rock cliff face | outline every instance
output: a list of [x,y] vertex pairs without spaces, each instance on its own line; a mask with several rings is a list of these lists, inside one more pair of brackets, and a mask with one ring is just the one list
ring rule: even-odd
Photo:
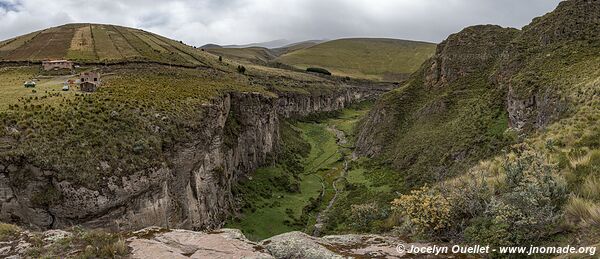
[[[490,25],[470,27],[450,36],[438,46],[436,53],[404,86],[383,96],[362,123],[357,142],[357,152],[367,156],[378,156],[398,170],[408,173],[416,168],[413,173],[423,175],[446,173],[457,161],[466,164],[470,158],[483,158],[501,148],[502,133],[508,126],[523,135],[543,128],[568,115],[572,108],[577,108],[578,82],[582,81],[581,71],[585,70],[586,61],[596,59],[600,49],[600,37],[597,32],[600,28],[600,1],[580,0],[568,0],[560,3],[556,10],[536,19],[522,30],[506,29]],[[423,157],[426,152],[438,158],[428,160]],[[476,149],[487,144],[489,149]],[[436,128],[444,129],[436,132]]]
[[[502,55],[503,51],[512,39],[518,34],[518,30],[491,25],[480,25],[466,28],[458,33],[450,35],[447,39],[438,45],[435,55],[423,64],[420,70],[412,76],[408,83],[398,89],[385,94],[378,102],[361,124],[357,142],[357,153],[370,157],[384,154],[386,150],[405,149],[407,147],[393,147],[394,143],[408,131],[428,121],[447,120],[461,112],[460,103],[467,99],[480,97],[468,95],[477,91],[485,91],[485,94],[494,94],[487,104],[489,108],[495,108],[504,104],[493,101],[504,97],[501,87],[493,83],[490,77],[491,71]],[[413,163],[417,154],[412,154],[413,158],[407,158],[406,164]],[[466,151],[461,151],[453,156],[459,158],[465,156]],[[463,117],[473,115],[467,113]],[[414,143],[415,138],[408,141]],[[482,103],[487,101],[482,97]]]
[[523,28],[522,32],[508,47],[496,75],[497,81],[508,89],[507,106],[511,127],[525,133],[543,128],[555,121],[570,107],[565,93],[571,88],[569,77],[574,71],[561,71],[596,53],[600,39],[598,32],[600,28],[600,1],[571,0],[561,2],[554,11],[544,16],[534,19],[532,23]]
[[480,25],[466,28],[458,33],[450,35],[447,39],[438,45],[435,55],[426,63],[425,78],[425,87],[444,87],[458,79],[478,71],[491,65],[496,62],[506,47],[508,42],[518,33],[518,30],[491,25]]
[[[39,228],[60,228],[77,224],[92,227],[106,227],[114,229],[138,229],[153,225],[174,228],[197,229],[219,228],[233,208],[232,186],[241,178],[268,162],[276,155],[279,138],[278,130],[280,117],[302,116],[317,112],[337,110],[371,95],[370,91],[359,88],[341,88],[328,96],[291,95],[274,97],[256,93],[231,93],[214,100],[200,111],[203,128],[188,142],[180,144],[161,167],[132,173],[125,177],[107,177],[100,188],[94,190],[53,178],[54,172],[28,164],[0,165],[0,220],[28,225]],[[26,171],[34,179],[24,182],[14,179],[17,172]],[[47,190],[47,197],[39,197],[39,190]],[[46,202],[56,194],[60,199]]]

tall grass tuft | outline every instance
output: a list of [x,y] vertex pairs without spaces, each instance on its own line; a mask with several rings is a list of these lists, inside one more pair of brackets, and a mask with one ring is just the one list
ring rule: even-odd
[[586,178],[586,179],[581,187],[581,195],[585,198],[590,200],[599,201],[600,201],[600,177],[592,175],[591,175]]
[[577,225],[584,227],[591,226],[600,227],[600,206],[593,202],[579,197],[571,196],[565,208],[565,216],[568,221],[572,224]]

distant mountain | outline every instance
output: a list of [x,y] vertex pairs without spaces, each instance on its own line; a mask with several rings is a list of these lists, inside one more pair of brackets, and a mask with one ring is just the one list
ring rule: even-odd
[[226,48],[243,48],[256,47],[260,47],[269,49],[282,47],[290,44],[293,43],[289,41],[284,39],[280,39],[278,40],[269,41],[267,42],[253,43],[242,45],[225,45],[221,47]]
[[[244,61],[253,63],[264,64],[273,60],[279,56],[287,53],[310,47],[322,42],[322,40],[310,40],[306,41],[291,43],[281,47],[275,48],[269,48],[257,46],[243,47],[249,45],[234,45],[239,47],[230,47],[231,45],[223,47],[215,44],[208,44],[201,47],[210,53],[239,61]],[[274,44],[259,43],[256,45],[274,45]],[[271,41],[271,43],[274,43],[278,41]],[[280,40],[282,44],[284,40]]]
[[200,48],[204,49],[208,49],[223,48],[222,46],[215,44],[206,44],[200,47]]
[[273,49],[271,50],[278,56],[295,51],[311,47],[326,41],[327,40],[306,40],[308,41],[297,42],[289,44],[285,46]]

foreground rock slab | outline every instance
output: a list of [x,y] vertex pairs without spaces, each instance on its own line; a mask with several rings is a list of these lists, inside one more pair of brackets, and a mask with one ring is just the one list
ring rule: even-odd
[[152,259],[203,258],[283,258],[287,259],[306,258],[312,259],[329,258],[390,258],[415,257],[396,250],[398,245],[411,246],[409,245],[422,246],[427,244],[407,244],[395,236],[372,235],[336,235],[321,237],[314,237],[298,231],[281,234],[259,242],[254,242],[247,239],[239,229],[223,229],[207,232],[174,229],[170,230],[159,227],[149,227],[138,231],[111,233],[100,230],[71,229],[67,230],[50,230],[43,232],[31,232],[15,226],[4,224],[4,238],[0,243],[0,258],[148,258]]
[[397,238],[385,236],[373,235],[343,235],[327,236],[320,238],[313,237],[298,231],[281,234],[260,242],[275,258],[402,258],[405,254],[397,251],[397,245],[406,243]]
[[142,236],[128,239],[129,246],[132,250],[131,258],[226,258],[273,258],[271,255],[265,252],[263,247],[246,239],[244,235],[239,230],[231,229],[221,229],[221,230],[207,233],[184,230],[173,230],[161,233],[156,233],[150,238]]
[[197,232],[185,230],[161,230],[157,228],[149,228],[134,233],[134,237],[128,239],[132,258],[309,258],[313,259],[326,258],[400,258],[406,255],[397,251],[396,247],[400,244],[407,244],[395,237],[375,235],[336,235],[317,238],[298,231],[281,234],[257,243],[250,241],[237,229],[223,229],[212,232]]

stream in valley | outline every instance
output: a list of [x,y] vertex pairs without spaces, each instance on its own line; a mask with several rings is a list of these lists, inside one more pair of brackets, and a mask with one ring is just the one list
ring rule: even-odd
[[[314,122],[299,122],[293,123],[292,127],[301,133],[302,138],[310,145],[310,153],[303,160],[304,172],[298,176],[299,192],[279,191],[272,193],[270,197],[252,200],[256,210],[243,213],[238,219],[230,221],[226,226],[241,229],[251,239],[258,240],[282,233],[297,230],[316,236],[323,234],[323,229],[327,224],[330,217],[330,212],[345,190],[345,186],[348,181],[349,163],[353,158],[352,151],[353,147],[354,129],[358,121],[368,112],[370,105],[358,105],[339,112],[336,116]],[[257,170],[248,184],[271,184],[278,177],[284,174],[282,166],[277,165]],[[352,179],[364,179],[363,175],[353,175]],[[354,174],[363,174],[364,170],[354,170]],[[306,211],[309,206],[311,211]]]

